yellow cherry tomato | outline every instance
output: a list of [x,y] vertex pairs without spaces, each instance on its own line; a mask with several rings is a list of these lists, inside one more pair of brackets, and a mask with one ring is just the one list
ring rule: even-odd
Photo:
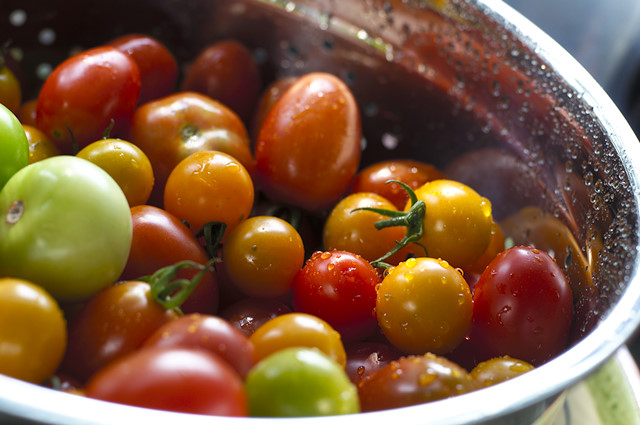
[[1,278],[0,283],[0,373],[19,379],[34,383],[40,383],[46,378],[55,372],[61,361],[67,345],[67,332],[66,323],[62,312],[56,300],[41,287],[25,280],[10,278]]
[[78,152],[77,156],[87,160],[97,165],[108,173],[118,184],[125,194],[130,207],[145,204],[149,198],[154,184],[154,177],[151,164],[148,158],[140,148],[125,140],[109,138],[91,143]]
[[60,152],[53,142],[46,136],[46,134],[35,127],[30,125],[22,124],[29,143],[29,165],[49,157],[59,155]]

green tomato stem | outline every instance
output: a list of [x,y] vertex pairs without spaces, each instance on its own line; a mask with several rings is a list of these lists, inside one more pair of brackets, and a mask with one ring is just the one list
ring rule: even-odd
[[426,205],[423,201],[418,199],[414,191],[409,186],[402,182],[397,180],[387,180],[387,184],[393,182],[398,183],[407,193],[411,201],[411,208],[407,211],[388,210],[379,208],[365,207],[353,209],[352,212],[360,210],[364,210],[374,212],[391,218],[378,221],[373,225],[379,230],[389,227],[396,227],[400,226],[408,228],[405,237],[400,241],[396,241],[396,245],[389,251],[379,258],[371,262],[374,267],[385,268],[385,269],[391,266],[383,261],[411,243],[414,243],[422,247],[426,255],[428,255],[425,247],[418,243],[424,233],[424,227],[423,223],[426,212]]
[[[185,302],[202,279],[204,275],[216,260],[212,259],[204,265],[199,264],[195,262],[187,260],[160,269],[150,276],[142,277],[138,279],[149,283],[151,290],[151,295],[154,300],[164,308],[168,310],[174,310],[181,314],[180,306]],[[177,273],[182,269],[195,269],[201,271],[190,280],[182,278],[176,279]]]

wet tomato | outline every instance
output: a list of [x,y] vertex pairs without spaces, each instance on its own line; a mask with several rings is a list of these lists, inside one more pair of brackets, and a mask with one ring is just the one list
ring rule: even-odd
[[142,149],[151,161],[156,182],[152,203],[161,207],[164,186],[170,173],[178,163],[193,153],[205,150],[214,150],[224,152],[234,157],[250,171],[254,168],[254,162],[246,129],[239,117],[230,109],[218,101],[204,95],[192,92],[180,92],[152,101],[140,106],[135,110],[127,139]]
[[473,368],[470,373],[471,378],[476,381],[479,387],[491,386],[507,380],[512,379],[529,371],[534,368],[531,364],[508,356],[502,356],[500,357],[495,357],[480,363]]
[[469,288],[461,273],[443,260],[422,257],[410,259],[389,270],[379,287],[377,295],[376,310],[378,321],[383,333],[394,346],[407,353],[416,354],[430,352],[437,354],[445,354],[455,348],[466,336],[471,325],[472,299]]
[[312,210],[324,208],[335,202],[347,189],[356,173],[361,153],[361,129],[360,116],[355,98],[344,82],[332,75],[324,73],[312,73],[301,77],[284,92],[263,121],[255,147],[257,183],[270,199]]
[[293,305],[295,311],[311,314],[326,321],[341,334],[344,341],[361,340],[373,333],[377,326],[374,310],[376,303],[376,286],[381,282],[378,272],[369,262],[359,255],[344,251],[333,251],[317,252],[309,258],[301,271],[295,277],[293,288]]
[[292,312],[291,308],[285,303],[277,299],[251,298],[244,298],[230,305],[221,312],[220,316],[224,318],[247,336],[251,335],[262,325],[275,317]]
[[419,356],[415,355],[401,358],[390,363],[362,380],[357,387],[363,411],[376,411],[414,405],[456,396],[476,389],[475,383],[466,370],[445,358],[429,353]]
[[58,149],[44,133],[35,127],[23,123],[23,128],[29,144],[29,164],[33,163],[49,157],[58,155],[61,153]]
[[254,216],[237,225],[228,235],[222,249],[226,272],[231,281],[247,295],[257,297],[277,297],[291,290],[295,276],[303,265],[305,252],[301,237],[293,226],[284,220],[273,216]]
[[192,231],[196,235],[208,222],[215,222],[224,223],[228,233],[244,220],[248,218],[253,206],[254,194],[254,187],[250,174],[240,161],[225,153],[217,151],[204,151],[194,153],[183,160],[173,169],[166,182],[164,193],[164,205],[166,210],[180,219],[188,222]]
[[[159,269],[186,260],[205,265],[210,258],[188,227],[176,217],[164,210],[148,205],[140,205],[130,209],[133,230],[130,253],[120,279],[125,280],[133,280],[145,276],[151,275]],[[212,271],[207,271],[204,275],[195,289],[181,307],[182,311],[186,313],[215,313],[218,308],[218,287],[215,275]],[[198,272],[193,270],[183,269],[178,272],[177,278],[193,279]]]
[[222,416],[247,416],[248,411],[246,397],[241,379],[227,363],[213,353],[200,349],[177,347],[147,347],[117,360],[96,373],[86,385],[86,396],[97,399],[135,406],[178,412]]
[[571,290],[562,269],[547,253],[532,247],[517,246],[508,249],[497,256],[486,268],[475,287],[473,299],[473,322],[471,337],[480,352],[480,361],[499,356],[508,355],[530,363],[537,366],[557,355],[566,348],[573,315],[573,299]]
[[38,96],[36,115],[37,125],[58,147],[64,153],[74,153],[74,142],[81,148],[100,138],[113,120],[112,135],[119,136],[130,120],[139,97],[141,81],[138,67],[131,57],[114,47],[102,46],[84,51],[65,60],[52,71],[45,81]]
[[186,315],[166,323],[160,327],[145,340],[144,347],[154,346],[171,347],[192,347],[205,349],[219,356],[232,366],[239,376],[244,378],[256,362],[256,355],[254,346],[247,337],[229,322],[217,316],[197,314]]
[[403,356],[403,352],[388,344],[373,342],[357,342],[349,344],[345,347],[347,358],[345,369],[351,381],[357,384],[365,378],[388,364],[392,361],[396,360]]

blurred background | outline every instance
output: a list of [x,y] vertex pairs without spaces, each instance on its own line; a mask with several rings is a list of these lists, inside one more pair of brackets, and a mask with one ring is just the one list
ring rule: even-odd
[[[640,139],[640,0],[613,0],[609,1],[593,0],[503,0],[521,13],[553,38],[584,66],[606,91],[625,116]],[[636,336],[629,341],[629,349],[640,365],[640,331],[636,331]]]
[[579,61],[603,87],[618,106],[634,129],[636,134],[640,135],[640,0],[612,0],[608,1],[594,0],[504,0],[510,5],[538,26],[553,38]]

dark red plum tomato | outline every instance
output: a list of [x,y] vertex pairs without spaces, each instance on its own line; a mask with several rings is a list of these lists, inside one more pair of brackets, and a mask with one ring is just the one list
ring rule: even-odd
[[390,362],[398,359],[404,355],[402,352],[391,345],[377,342],[356,342],[345,346],[347,358],[345,369],[349,378],[355,385],[368,376],[390,363]]
[[343,340],[348,341],[362,340],[373,333],[377,326],[377,321],[374,311],[376,304],[376,287],[380,282],[380,277],[377,271],[369,262],[359,255],[344,251],[334,250],[314,253],[294,279],[293,290],[293,306],[295,311],[312,314],[326,321],[342,335]]
[[127,54],[137,63],[141,76],[141,87],[139,97],[139,104],[147,102],[168,95],[175,90],[177,82],[178,72],[178,67],[176,59],[164,44],[157,39],[148,35],[140,34],[129,34],[117,38],[109,42],[108,45],[115,47]]
[[84,51],[67,59],[57,66],[45,80],[37,98],[36,117],[37,127],[41,130],[55,143],[62,153],[74,153],[73,141],[79,150],[90,143],[100,139],[112,121],[111,137],[119,137],[128,124],[138,101],[141,84],[140,72],[136,63],[130,56],[111,46],[101,46]]
[[361,153],[361,121],[357,103],[349,87],[335,75],[319,72],[314,72],[301,77],[290,86],[274,104],[262,123],[255,148],[256,170],[256,183],[269,199],[309,210],[317,210],[329,207],[348,189],[358,169]]
[[560,266],[545,252],[531,247],[515,246],[501,253],[488,265],[475,286],[473,300],[473,313],[471,337],[480,353],[480,360],[486,360],[493,357],[508,355],[537,366],[553,358],[566,348],[573,317],[573,298],[570,286]]
[[204,48],[187,68],[181,87],[185,91],[195,91],[206,95],[226,105],[242,118],[244,122],[248,123],[252,115],[260,94],[261,82],[259,70],[252,53],[247,47],[235,40],[222,40]]
[[465,369],[443,357],[428,353],[422,356],[418,355],[407,356],[391,362],[377,371],[363,379],[358,385],[358,391],[363,412],[383,410],[419,404],[451,397],[472,391],[476,388],[475,383]]
[[222,416],[248,416],[248,409],[246,397],[241,378],[237,374],[223,359],[204,349],[177,347],[146,347],[114,362],[96,373],[87,383],[85,391],[88,397],[123,404],[155,409],[188,413]]
[[[133,232],[130,254],[124,270],[121,276],[121,280],[134,279],[150,275],[159,269],[188,259],[204,266],[209,260],[208,255],[187,226],[173,215],[160,208],[147,205],[140,205],[131,208]],[[187,300],[182,304],[181,309],[184,313],[194,313],[213,314],[217,312],[219,300],[218,286],[214,272],[210,270],[205,274]],[[177,278],[193,279],[200,270],[190,269],[183,269],[178,272]]]
[[167,323],[156,330],[144,343],[144,347],[154,346],[169,347],[193,347],[205,349],[219,356],[231,365],[242,378],[246,377],[247,373],[255,364],[257,360],[255,349],[247,336],[227,321],[218,316],[195,314],[186,315]]

